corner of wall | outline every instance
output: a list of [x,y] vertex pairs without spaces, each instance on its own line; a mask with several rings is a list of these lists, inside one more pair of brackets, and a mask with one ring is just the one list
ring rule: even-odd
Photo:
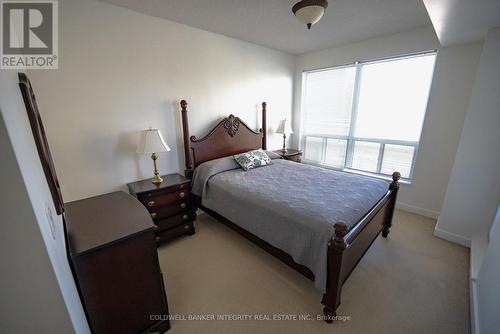
[[438,220],[436,224],[435,229],[433,234],[435,236],[448,241],[459,244],[468,248],[471,248],[471,240],[468,238],[464,236],[453,233],[443,229],[440,226],[440,221],[438,217]]

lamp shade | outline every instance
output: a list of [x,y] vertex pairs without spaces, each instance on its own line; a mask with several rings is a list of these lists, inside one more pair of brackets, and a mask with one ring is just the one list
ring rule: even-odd
[[167,152],[171,150],[165,141],[159,129],[149,129],[143,131],[137,152],[140,153],[148,153],[153,154],[151,153]]
[[276,130],[276,133],[281,134],[293,134],[293,132],[291,128],[290,123],[287,119],[282,119],[284,120],[280,120],[279,124]]

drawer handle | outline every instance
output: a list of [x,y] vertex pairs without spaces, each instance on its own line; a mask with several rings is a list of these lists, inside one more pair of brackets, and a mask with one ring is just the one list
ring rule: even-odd
[[155,212],[151,213],[151,217],[154,219],[155,217],[156,219],[157,213],[153,213]]
[[158,226],[156,225],[154,225],[153,229],[156,230],[158,230]]
[[186,203],[182,203],[181,202],[180,207],[184,209],[185,207],[186,209],[187,205]]
[[185,192],[180,192],[179,195],[180,198],[184,198],[186,196]]
[[161,240],[160,237],[155,237],[155,241],[158,242]]
[[187,230],[189,230],[190,226],[188,225],[184,225],[184,229]]
[[185,214],[184,214],[182,218],[184,219],[182,220],[188,220],[189,219],[189,215]]
[[146,204],[150,207],[151,207],[155,205],[155,201],[150,201]]

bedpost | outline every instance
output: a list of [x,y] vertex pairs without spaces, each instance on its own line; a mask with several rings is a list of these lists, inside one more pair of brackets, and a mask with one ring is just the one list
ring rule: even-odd
[[397,190],[399,189],[399,181],[401,177],[401,174],[399,172],[395,171],[392,175],[392,180],[393,180],[390,184],[390,189]]
[[392,175],[392,180],[394,180],[390,183],[389,188],[392,192],[392,197],[389,204],[390,206],[389,210],[390,214],[389,215],[384,223],[384,227],[382,231],[382,235],[383,237],[387,237],[389,235],[395,208],[398,190],[400,186],[399,183],[400,177],[401,179],[401,175],[399,172],[395,171]]
[[267,149],[267,130],[266,111],[267,104],[266,102],[262,102],[262,129],[263,133],[262,142],[262,149]]
[[193,170],[191,155],[191,151],[189,135],[189,130],[187,114],[187,101],[182,99],[180,103],[181,109],[181,114],[183,134],[184,149],[185,157],[185,167],[186,165],[185,176],[191,178]]
[[347,226],[344,222],[340,221],[334,224],[334,237],[329,241],[328,246],[327,263],[328,271],[326,291],[323,297],[322,302],[324,306],[323,312],[327,323],[331,323],[334,319],[336,315],[336,310],[340,303],[343,282],[342,279],[342,269],[343,253],[347,246],[346,242],[344,238],[349,230]]

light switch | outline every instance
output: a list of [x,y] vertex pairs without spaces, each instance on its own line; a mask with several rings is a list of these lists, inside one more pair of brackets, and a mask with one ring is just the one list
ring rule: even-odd
[[53,212],[52,211],[50,206],[51,205],[47,203],[46,206],[46,213],[47,221],[49,224],[49,226],[53,239],[56,240],[56,232],[55,234],[56,229]]

